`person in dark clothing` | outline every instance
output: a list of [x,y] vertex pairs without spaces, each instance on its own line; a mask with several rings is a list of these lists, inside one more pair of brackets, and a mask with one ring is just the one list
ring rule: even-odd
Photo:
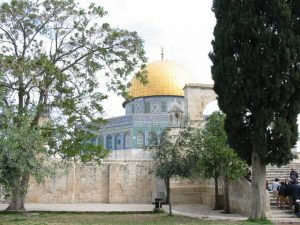
[[293,198],[295,202],[295,206],[294,213],[298,216],[300,217],[300,213],[299,209],[300,205],[300,184],[295,184],[293,187]]
[[271,187],[270,189],[269,184],[267,180],[266,181],[266,189],[267,191],[271,191]]
[[283,181],[281,181],[278,193],[279,202],[280,208],[284,208],[287,202],[287,194],[286,190],[287,188],[287,184]]
[[251,183],[251,174],[252,176],[251,171],[248,167],[247,169],[247,172],[244,178],[247,180]]
[[286,193],[288,198],[289,208],[292,209],[293,204],[294,206],[293,191],[293,187],[294,183],[293,185],[293,180],[290,180],[287,185],[286,189]]
[[290,177],[291,179],[296,181],[298,178],[298,173],[292,168],[291,167]]

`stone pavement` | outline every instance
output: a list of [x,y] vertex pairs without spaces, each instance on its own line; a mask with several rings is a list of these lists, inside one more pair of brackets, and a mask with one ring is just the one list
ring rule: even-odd
[[[209,207],[205,205],[197,204],[189,204],[185,205],[175,205],[172,207],[172,211],[174,215],[179,215],[186,216],[203,219],[212,220],[224,220],[237,221],[246,220],[247,218],[248,217],[238,214],[225,214],[224,215],[223,210],[213,210]],[[167,205],[163,205],[163,208],[165,212],[169,212],[169,206]]]
[[[81,204],[25,204],[26,210],[29,211],[56,211],[77,212],[152,212],[154,207],[153,205],[149,204],[100,204],[96,203],[94,204],[90,203],[84,204],[85,203]],[[0,210],[4,210],[9,205],[5,204],[0,204]]]
[[[204,205],[197,204],[193,205],[192,204],[188,205],[175,205],[172,207],[172,211],[174,215],[179,215],[209,220],[222,220],[237,221],[246,220],[249,218],[248,217],[238,214],[225,214],[224,215],[223,210],[213,210],[209,207]],[[272,214],[268,216],[269,219],[276,224],[300,224],[300,218],[282,218]],[[165,212],[168,212],[168,205],[164,205],[163,208]]]

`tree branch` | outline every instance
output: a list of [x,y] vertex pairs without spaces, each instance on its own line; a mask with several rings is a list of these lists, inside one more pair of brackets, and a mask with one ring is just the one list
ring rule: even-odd
[[10,106],[6,98],[4,96],[3,100],[6,106],[10,108]]
[[48,24],[54,15],[50,16],[36,31],[33,35],[32,38],[29,39],[28,46],[30,45],[36,36],[46,25],[47,24]]
[[15,82],[11,83],[8,83],[0,82],[0,87],[3,87],[8,88],[14,90],[18,90],[18,88],[16,88],[12,87],[18,83],[18,81]]
[[63,57],[71,54],[75,52],[81,48],[85,47],[83,46],[85,45],[81,45],[77,47],[61,55],[56,58],[54,62],[56,62],[63,58]]
[[12,37],[10,33],[6,30],[4,28],[0,27],[0,31],[1,30],[5,33],[6,33],[9,38],[11,41],[14,47],[15,55],[17,57],[19,57],[18,52],[18,48],[16,42]]
[[61,72],[63,72],[69,69],[79,62],[79,61],[92,54],[96,52],[98,50],[92,50],[92,51],[85,54],[75,60],[69,65],[66,67],[62,69],[61,68]]

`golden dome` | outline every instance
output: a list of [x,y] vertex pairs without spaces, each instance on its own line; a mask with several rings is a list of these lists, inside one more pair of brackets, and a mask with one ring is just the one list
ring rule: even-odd
[[133,98],[149,96],[161,96],[159,95],[168,96],[184,96],[184,92],[183,89],[186,83],[192,83],[194,80],[191,74],[186,71],[182,66],[172,61],[166,60],[161,60],[155,61],[147,65],[146,69],[147,73],[147,78],[148,82],[146,85],[142,84],[139,80],[134,77],[131,82],[131,86],[129,90],[129,93]]

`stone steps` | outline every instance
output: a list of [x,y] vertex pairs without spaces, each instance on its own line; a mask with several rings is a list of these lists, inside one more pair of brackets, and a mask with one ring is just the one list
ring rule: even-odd
[[292,212],[294,211],[286,208],[288,205],[286,205],[283,209],[277,206],[276,203],[276,199],[272,198],[270,198],[270,202],[271,218],[297,218],[297,216]]
[[280,179],[280,181],[287,179],[289,179],[290,169],[293,168],[299,173],[300,173],[300,163],[296,163],[294,162],[287,165],[281,166],[282,167],[272,166],[270,165],[266,167],[266,180],[271,184],[274,180],[276,178]]
[[[294,168],[299,174],[300,176],[300,163],[291,163],[289,164],[281,167],[271,166],[267,166],[266,171],[266,179],[271,187],[273,181],[277,178],[281,181],[286,180],[284,179],[289,179],[290,173],[291,168]],[[278,219],[283,219],[283,220],[291,218],[296,218],[296,216],[293,212],[292,210],[286,209],[282,209],[276,205],[276,200],[273,196],[273,192],[271,191],[269,192],[270,196],[270,200],[271,218]]]
[[297,217],[291,210],[287,212],[279,212],[282,210],[271,210],[271,218],[297,218]]

